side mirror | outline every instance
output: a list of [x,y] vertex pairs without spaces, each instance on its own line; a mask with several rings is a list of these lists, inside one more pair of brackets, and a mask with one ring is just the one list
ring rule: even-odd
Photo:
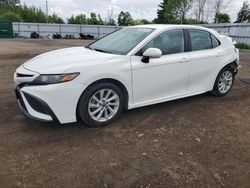
[[143,57],[141,61],[145,63],[149,63],[150,58],[160,58],[162,55],[162,51],[160,49],[156,48],[149,48],[143,53]]
[[233,43],[235,45],[238,43],[234,40]]

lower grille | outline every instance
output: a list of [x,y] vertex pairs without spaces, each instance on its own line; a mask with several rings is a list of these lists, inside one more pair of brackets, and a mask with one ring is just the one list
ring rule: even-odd
[[15,88],[16,98],[19,100],[20,104],[25,111],[27,111],[27,109],[24,102],[20,92],[20,88],[18,87],[16,90]]
[[27,101],[32,108],[36,111],[43,114],[50,115],[48,111],[46,106],[40,102],[42,101],[38,99],[37,98],[25,93],[24,94],[24,95]]
[[[55,122],[60,123],[56,116],[47,103],[46,103],[42,100],[34,96],[24,92],[22,92],[26,100],[30,106],[34,110],[40,113],[51,116],[51,117]],[[29,113],[25,104],[20,90],[21,90],[20,86],[17,86],[16,90],[15,88],[16,97],[18,101],[18,103],[20,108],[24,114],[26,116],[32,119],[44,122],[51,122],[51,120],[46,120],[35,117],[30,114]]]

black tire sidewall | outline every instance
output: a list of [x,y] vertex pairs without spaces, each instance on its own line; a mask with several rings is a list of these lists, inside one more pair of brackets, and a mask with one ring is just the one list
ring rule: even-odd
[[[92,86],[91,86],[84,91],[79,100],[77,108],[77,114],[78,120],[79,120],[85,123],[90,127],[100,127],[108,124],[112,122],[117,119],[118,115],[119,116],[123,109],[124,103],[124,98],[121,90],[119,87],[112,83],[105,82],[103,83],[99,83]],[[88,107],[89,101],[94,94],[100,90],[102,90],[103,89],[110,89],[114,90],[117,94],[119,98],[120,102],[120,105],[116,115],[109,120],[105,122],[98,122],[91,118],[90,114],[89,116]]]

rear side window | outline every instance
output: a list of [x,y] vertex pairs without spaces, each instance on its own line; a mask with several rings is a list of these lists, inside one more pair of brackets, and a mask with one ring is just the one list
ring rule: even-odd
[[213,48],[215,48],[221,45],[220,44],[220,43],[218,39],[212,35],[211,36]]
[[205,31],[197,30],[189,30],[191,41],[191,43],[192,51],[196,51],[210,49],[212,48],[212,42],[210,33]]

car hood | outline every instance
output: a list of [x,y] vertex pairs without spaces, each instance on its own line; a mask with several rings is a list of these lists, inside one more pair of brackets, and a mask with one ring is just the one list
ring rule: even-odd
[[28,69],[28,70],[36,72],[40,74],[60,74],[64,72],[73,67],[80,66],[85,66],[89,64],[98,63],[102,63],[111,59],[117,55],[110,54],[106,53],[98,52],[97,51],[88,49],[84,47],[73,47],[71,48],[67,48],[48,52],[35,57],[31,59],[23,64],[24,68]]

